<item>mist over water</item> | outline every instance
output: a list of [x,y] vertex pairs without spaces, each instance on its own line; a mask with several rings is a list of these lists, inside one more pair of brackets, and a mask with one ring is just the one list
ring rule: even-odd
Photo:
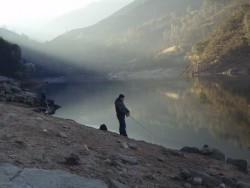
[[201,148],[205,144],[219,149],[225,153],[227,157],[250,159],[250,147],[249,106],[249,101],[247,91],[249,89],[247,85],[241,87],[237,92],[228,91],[225,85],[212,81],[196,79],[190,82],[178,77],[168,80],[136,81],[110,82],[69,83],[50,84],[45,87],[49,97],[55,99],[56,103],[63,107],[56,112],[56,116],[64,118],[72,119],[82,124],[97,128],[102,124],[107,124],[109,131],[118,132],[119,126],[115,113],[114,102],[118,95],[122,93],[126,96],[125,101],[126,106],[130,109],[131,115],[138,123],[131,118],[126,118],[127,126],[127,131],[130,138],[142,140],[174,149],[179,149],[185,146],[193,146]]

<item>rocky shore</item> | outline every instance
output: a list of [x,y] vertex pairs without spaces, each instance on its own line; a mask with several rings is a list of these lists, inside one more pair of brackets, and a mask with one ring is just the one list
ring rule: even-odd
[[[138,187],[167,187],[171,188],[196,187],[213,187],[250,188],[250,182],[249,168],[244,160],[237,160],[228,158],[220,151],[214,148],[205,145],[201,148],[185,147],[179,150],[174,150],[151,144],[123,137],[115,133],[99,130],[79,124],[71,120],[59,118],[35,112],[33,105],[37,99],[31,92],[20,90],[14,87],[20,87],[19,83],[15,81],[9,85],[10,82],[2,79],[0,85],[1,100],[0,105],[1,110],[0,115],[0,187],[51,187],[55,188],[72,187],[108,187],[115,188]],[[21,101],[17,100],[18,93],[26,99]],[[9,100],[6,95],[15,95],[15,100]],[[4,85],[10,88],[11,93],[6,92]]]

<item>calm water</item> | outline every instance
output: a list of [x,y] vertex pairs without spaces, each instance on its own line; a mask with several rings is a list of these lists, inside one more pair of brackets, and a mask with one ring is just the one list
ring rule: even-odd
[[71,119],[83,124],[97,128],[102,124],[106,124],[109,130],[114,132],[118,132],[118,122],[116,118],[114,107],[114,101],[121,92],[126,96],[125,101],[126,106],[130,109],[132,117],[145,127],[149,132],[144,129],[131,118],[126,118],[127,126],[127,130],[129,137],[165,146],[169,148],[178,149],[187,145],[201,148],[205,144],[218,148],[224,152],[229,157],[246,159],[250,163],[250,102],[249,98],[250,94],[249,78],[244,78],[244,81],[233,78],[228,79],[220,78],[187,81],[181,78],[175,78],[166,80],[156,81],[99,82],[89,83],[67,83],[49,84],[41,89],[46,89],[48,96],[56,101],[56,103],[63,107],[56,112],[56,116]]

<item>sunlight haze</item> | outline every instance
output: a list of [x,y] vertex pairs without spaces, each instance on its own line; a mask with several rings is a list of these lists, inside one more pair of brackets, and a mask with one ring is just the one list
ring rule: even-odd
[[17,23],[20,24],[20,22],[25,22],[36,19],[37,18],[43,18],[56,16],[75,9],[81,8],[94,1],[95,0],[52,0],[54,1],[48,0],[39,1],[29,0],[25,0],[21,1],[15,0],[8,0],[1,4],[5,5],[0,7],[0,24],[13,24]]
[[[84,27],[94,24],[104,18],[110,15],[127,4],[133,1],[133,0],[65,0],[52,0],[54,1],[46,0],[41,1],[27,0],[20,1],[16,0],[10,0],[4,2],[0,8],[0,27],[2,27],[20,34],[24,33],[31,38],[36,40],[41,41],[49,40],[63,33],[73,29]],[[83,17],[74,17],[74,11],[80,11]],[[60,19],[59,24],[54,25],[53,21],[56,19]],[[65,15],[71,18],[65,19]]]

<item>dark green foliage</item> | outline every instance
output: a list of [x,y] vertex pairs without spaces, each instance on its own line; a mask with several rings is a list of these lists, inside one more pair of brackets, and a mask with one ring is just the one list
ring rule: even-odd
[[0,39],[0,74],[5,75],[16,76],[21,73],[19,72],[22,70],[22,66],[20,62],[21,58],[21,50],[19,46],[15,44],[10,43],[1,38]]

